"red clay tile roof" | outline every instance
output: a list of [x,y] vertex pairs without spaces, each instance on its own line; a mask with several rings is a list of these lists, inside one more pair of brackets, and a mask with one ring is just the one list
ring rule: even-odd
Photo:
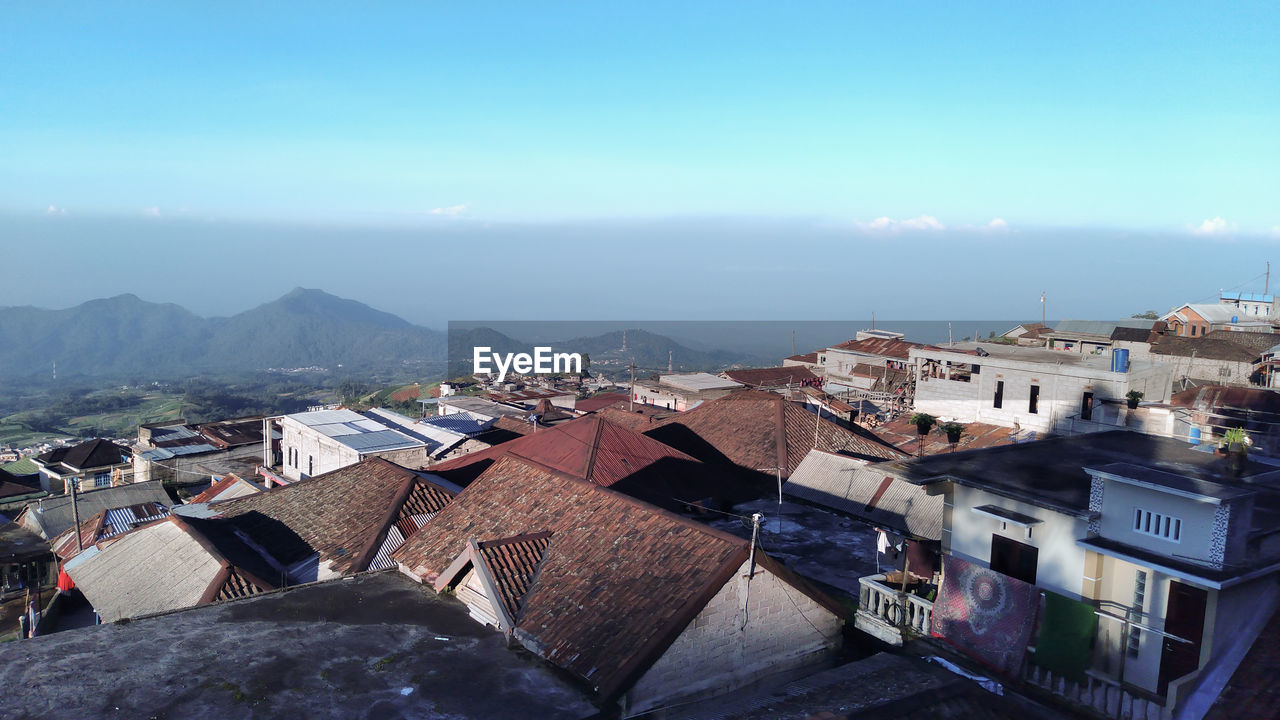
[[926,348],[928,345],[898,339],[868,338],[863,340],[853,340],[835,345],[831,349],[842,350],[876,356],[905,360],[909,359],[909,351],[913,348]]
[[230,518],[284,565],[291,565],[318,552],[322,562],[328,561],[336,572],[346,574],[366,569],[393,521],[399,518],[403,505],[421,479],[412,471],[383,459],[374,457],[340,469],[257,494],[220,503],[216,506],[222,518]]
[[818,382],[819,378],[806,368],[801,366],[785,366],[781,367],[761,368],[726,370],[721,375],[750,387],[780,387],[790,385],[798,386],[806,382]]
[[609,393],[602,393],[583,399],[576,400],[574,410],[580,413],[588,413],[595,412],[607,407],[616,406],[620,403],[626,403],[628,398],[626,393],[621,393],[611,392]]
[[624,492],[645,495],[647,481],[654,483],[654,493],[645,498],[655,502],[672,493],[691,500],[707,496],[691,490],[696,474],[705,470],[693,458],[660,442],[607,421],[597,414],[576,419],[503,444],[457,457],[429,467],[428,471],[463,486],[470,483],[503,455],[510,454],[531,460],[573,477],[607,487],[626,481]]
[[709,463],[731,463],[750,471],[782,466],[782,477],[788,477],[811,449],[854,455],[874,460],[891,460],[907,457],[902,452],[870,431],[859,427],[849,428],[815,414],[775,393],[753,390],[742,390],[655,423],[645,434]]
[[817,364],[818,360],[818,354],[816,351],[810,353],[795,355],[784,358],[787,360],[806,363]]
[[497,586],[501,601],[509,618],[517,618],[522,607],[522,600],[530,588],[550,541],[551,533],[545,532],[477,543],[477,548],[490,574]]
[[513,637],[542,657],[589,683],[606,700],[630,685],[670,644],[748,557],[748,542],[617,493],[517,457],[504,456],[393,556],[415,575],[433,584],[467,550],[469,538],[483,542],[542,532],[552,533],[534,579],[514,617]]
[[637,402],[630,406],[625,400],[622,404],[601,409],[594,414],[616,425],[640,432],[652,427],[659,420],[670,417],[677,412]]

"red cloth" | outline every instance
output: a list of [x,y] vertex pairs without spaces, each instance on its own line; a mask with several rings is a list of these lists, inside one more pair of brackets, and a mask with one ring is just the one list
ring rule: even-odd
[[945,556],[944,561],[944,578],[932,615],[932,633],[993,669],[1007,675],[1016,675],[1020,669],[1034,626],[1039,607],[1039,589],[1035,586],[953,556]]
[[73,581],[64,569],[60,569],[56,587],[63,592],[67,592],[75,588],[75,585]]

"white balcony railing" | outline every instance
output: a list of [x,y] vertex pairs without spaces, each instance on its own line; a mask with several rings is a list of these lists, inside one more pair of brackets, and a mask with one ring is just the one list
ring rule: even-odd
[[933,603],[910,593],[905,593],[886,584],[884,574],[859,578],[860,592],[858,615],[882,625],[897,630],[899,634],[898,645],[902,640],[901,630],[905,630],[915,635],[928,635],[930,631]]

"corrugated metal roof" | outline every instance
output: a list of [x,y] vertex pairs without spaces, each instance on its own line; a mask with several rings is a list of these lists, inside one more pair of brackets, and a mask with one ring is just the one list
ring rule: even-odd
[[322,410],[293,414],[286,417],[302,424],[310,426],[352,422],[363,420],[362,416],[353,411],[345,409],[337,410]]
[[410,437],[395,430],[383,429],[384,430],[345,435],[335,438],[338,442],[362,453],[376,452],[397,449],[425,446],[425,442]]
[[1074,320],[1070,319],[1058,321],[1050,334],[1066,332],[1104,336],[1109,338],[1114,330],[1119,327],[1136,328],[1150,330],[1157,321],[1137,318],[1113,321]]
[[161,448],[157,448],[141,452],[139,455],[145,459],[153,461],[171,459],[178,456],[183,456],[208,452],[218,451],[220,449],[208,443],[200,443],[202,444],[176,446]]
[[941,539],[943,503],[942,496],[928,496],[923,488],[893,476],[882,465],[866,463],[856,459],[815,450],[808,454],[783,487],[784,494],[799,498],[900,531],[906,531],[918,537],[936,540]]
[[662,384],[690,392],[697,392],[710,390],[742,388],[742,384],[733,380],[712,375],[708,373],[693,373],[689,374],[682,374],[660,375],[658,380]]

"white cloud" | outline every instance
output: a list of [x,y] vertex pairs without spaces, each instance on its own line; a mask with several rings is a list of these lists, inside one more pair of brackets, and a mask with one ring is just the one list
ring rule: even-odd
[[47,209],[46,212],[47,215],[66,215],[67,213],[66,208],[61,208],[55,205],[50,204]]
[[994,230],[1003,230],[1008,228],[1008,223],[1002,218],[996,217],[987,224],[987,228]]
[[161,212],[159,208],[155,206],[144,208],[142,212],[144,216],[148,217],[157,218],[161,217]]
[[1213,218],[1204,220],[1200,225],[1191,227],[1192,232],[1199,235],[1214,235],[1227,234],[1235,231],[1236,227],[1234,223],[1229,223],[1218,215]]
[[435,208],[429,211],[430,215],[450,216],[455,217],[464,213],[468,205],[462,204],[452,206]]
[[1280,237],[1280,225],[1272,227],[1270,232],[1273,237]]
[[856,223],[860,228],[870,231],[880,231],[897,232],[905,230],[942,230],[946,227],[932,215],[922,215],[918,217],[899,221],[888,217],[881,217],[867,223],[860,222]]

